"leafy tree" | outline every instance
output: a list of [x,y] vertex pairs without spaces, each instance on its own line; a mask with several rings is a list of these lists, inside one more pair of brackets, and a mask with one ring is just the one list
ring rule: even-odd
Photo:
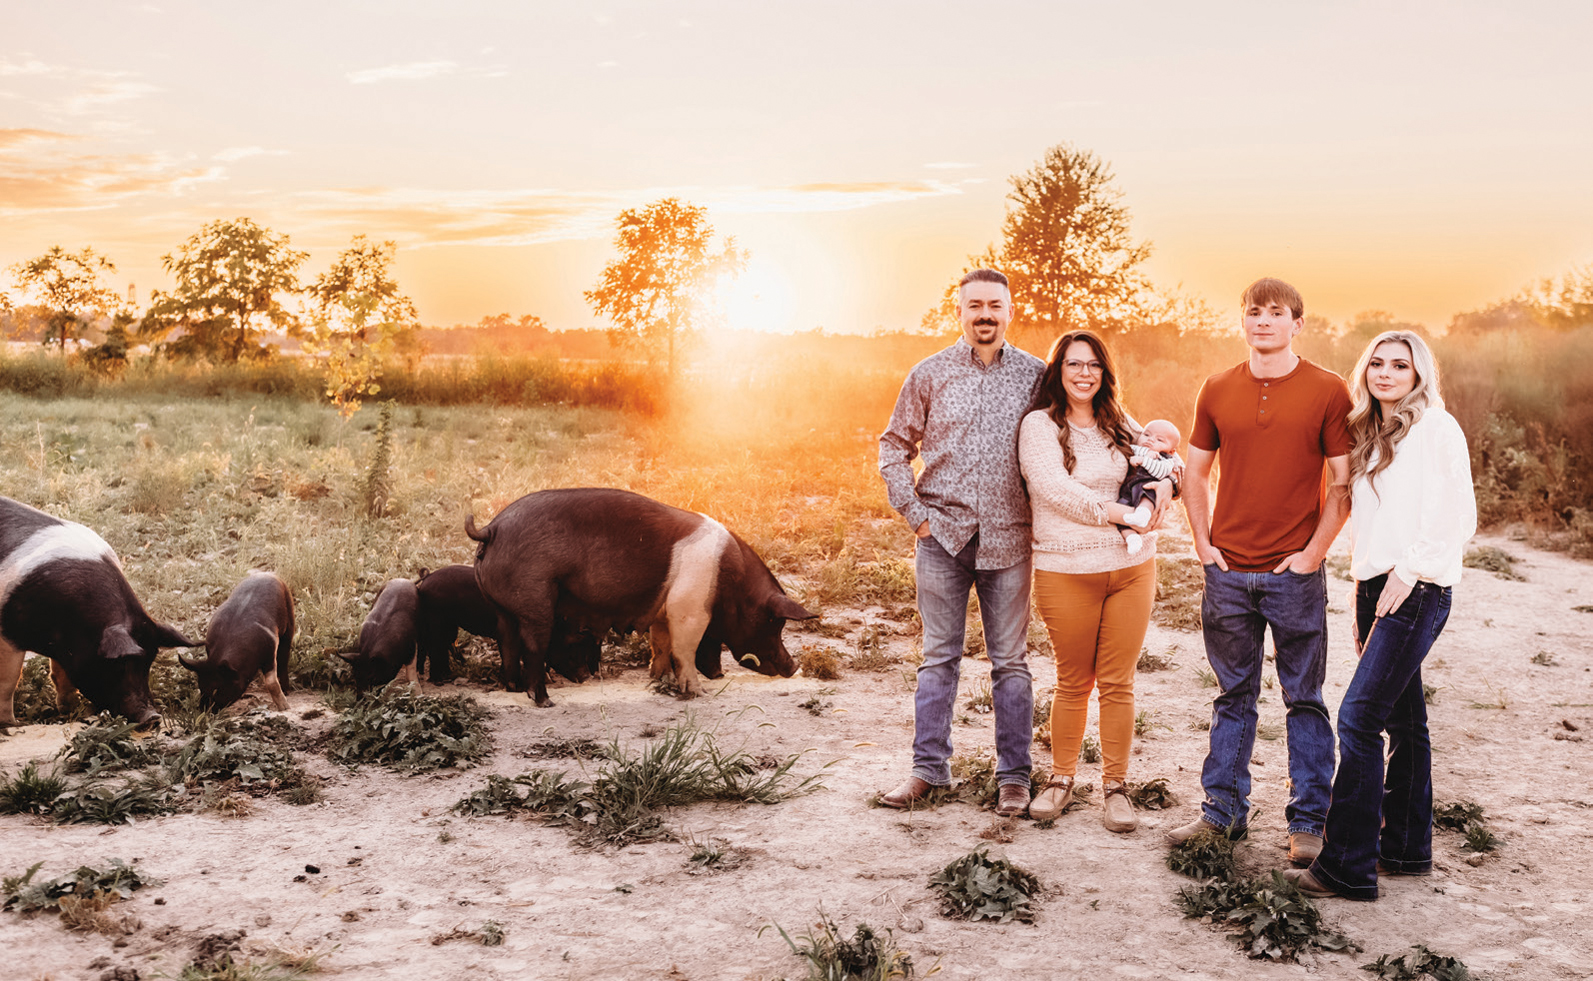
[[289,239],[242,217],[231,221],[218,220],[205,225],[174,253],[163,256],[163,267],[178,280],[173,292],[153,291],[150,310],[139,330],[149,340],[163,339],[180,326],[185,334],[165,346],[176,357],[235,362],[246,356],[257,357],[270,353],[257,339],[268,327],[294,331],[297,323],[279,298],[299,292],[296,270],[308,254],[289,248]]
[[372,243],[363,235],[357,235],[328,271],[319,276],[308,292],[315,306],[315,316],[305,343],[307,351],[326,356],[326,394],[346,417],[359,410],[363,397],[377,395],[383,360],[401,349],[400,338],[416,333],[419,318],[412,300],[402,293],[390,270],[397,249],[395,242]]
[[[995,268],[1007,274],[1018,311],[1014,329],[1049,340],[1070,330],[1085,328],[1111,334],[1157,313],[1145,307],[1157,304],[1139,267],[1153,252],[1149,242],[1135,242],[1130,234],[1130,212],[1122,202],[1111,168],[1091,152],[1063,144],[1052,147],[1031,170],[1012,177],[1001,243],[970,259],[969,268]],[[939,308],[925,315],[924,326],[956,324],[957,293],[955,283],[946,290]]]
[[626,209],[617,218],[616,246],[621,256],[604,267],[597,285],[583,294],[596,315],[608,317],[614,324],[609,336],[618,341],[642,343],[653,353],[664,348],[670,375],[674,376],[676,346],[689,338],[701,319],[701,308],[719,275],[741,271],[748,254],[735,246],[733,238],[727,238],[723,251],[712,251],[713,230],[707,219],[706,209],[667,197],[639,209]]
[[116,292],[100,282],[101,273],[115,271],[114,264],[88,247],[73,254],[56,245],[40,256],[14,265],[11,270],[18,288],[26,295],[32,295],[51,312],[45,342],[56,340],[63,351],[75,326],[91,323],[90,313],[97,315],[115,311],[121,304]]

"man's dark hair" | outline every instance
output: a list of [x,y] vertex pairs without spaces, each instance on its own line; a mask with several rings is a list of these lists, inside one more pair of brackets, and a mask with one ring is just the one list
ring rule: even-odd
[[988,282],[998,284],[1011,290],[1007,278],[1003,273],[991,269],[981,268],[969,271],[963,276],[958,285],[959,289],[973,282]]

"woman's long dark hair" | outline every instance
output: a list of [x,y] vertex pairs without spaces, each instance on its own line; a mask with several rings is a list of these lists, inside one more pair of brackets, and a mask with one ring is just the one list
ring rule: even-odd
[[1070,429],[1066,417],[1068,403],[1062,380],[1064,353],[1073,342],[1084,342],[1093,350],[1095,359],[1103,365],[1100,384],[1092,400],[1092,408],[1097,428],[1127,459],[1131,457],[1134,438],[1128,427],[1126,414],[1117,399],[1115,365],[1100,337],[1089,331],[1080,330],[1065,333],[1051,346],[1042,378],[1036,408],[1047,412],[1058,427],[1065,467],[1071,474],[1076,464],[1076,457],[1071,446]]

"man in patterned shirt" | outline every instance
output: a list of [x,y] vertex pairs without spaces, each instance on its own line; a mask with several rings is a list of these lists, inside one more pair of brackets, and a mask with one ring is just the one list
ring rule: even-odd
[[[908,808],[936,787],[950,785],[951,730],[964,648],[969,589],[977,590],[989,660],[996,731],[998,814],[1021,815],[1029,805],[1033,700],[1026,650],[1031,588],[1031,518],[1017,462],[1017,431],[1034,402],[1045,363],[1004,341],[1013,305],[1005,275],[983,268],[965,275],[958,288],[962,336],[952,345],[914,366],[901,390],[888,427],[880,438],[879,462],[891,506],[902,514],[917,536],[915,569],[925,657],[917,672],[913,772],[906,782],[880,799],[887,807]],[[921,455],[924,467],[915,484],[912,460]]]

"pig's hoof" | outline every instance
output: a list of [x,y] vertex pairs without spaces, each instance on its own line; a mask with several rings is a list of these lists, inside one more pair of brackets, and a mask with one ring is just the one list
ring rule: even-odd
[[550,698],[545,696],[535,700],[536,707],[545,708],[552,707],[554,704]]

